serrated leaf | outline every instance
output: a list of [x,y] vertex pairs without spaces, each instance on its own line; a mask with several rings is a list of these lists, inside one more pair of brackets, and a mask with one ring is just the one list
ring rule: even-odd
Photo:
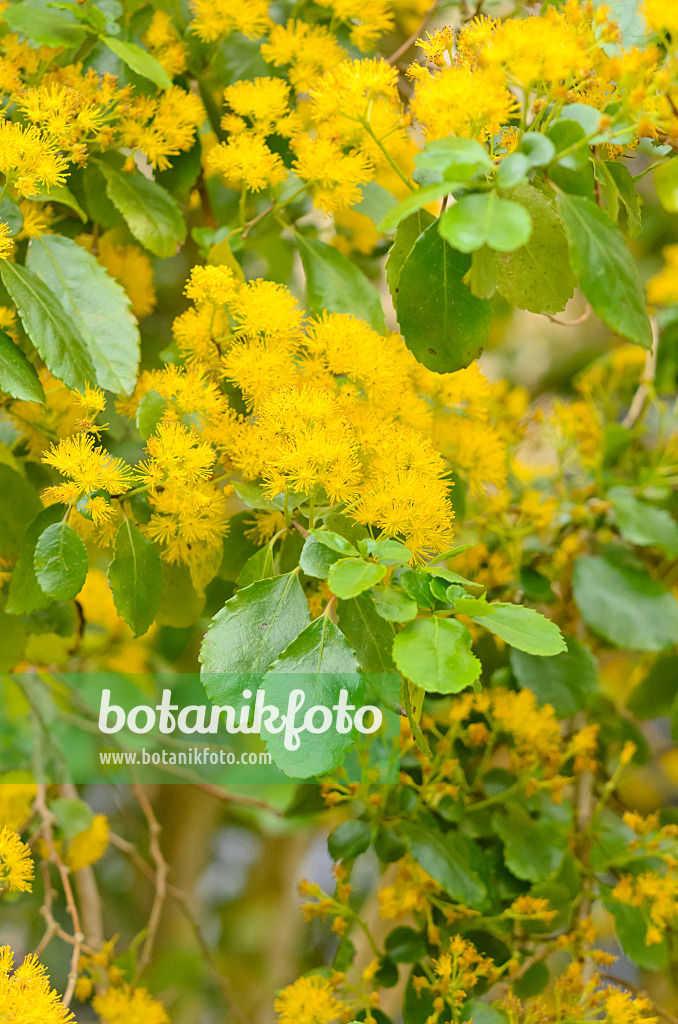
[[132,234],[154,255],[165,258],[173,256],[186,237],[186,225],[179,208],[172,196],[158,184],[145,178],[142,174],[125,175],[102,161],[97,164],[105,179],[107,195],[126,222]]
[[511,804],[510,814],[503,811],[496,812],[492,819],[492,827],[504,844],[504,854],[507,867],[518,879],[534,882],[540,882],[557,870],[567,848],[567,835],[550,821],[535,821],[524,808]]
[[117,612],[132,630],[136,638],[146,632],[154,620],[159,606],[162,587],[162,578],[160,558],[155,545],[138,530],[129,520],[125,519],[121,524],[116,535],[114,557],[108,568],[108,580]]
[[386,567],[373,562],[367,562],[358,558],[348,558],[339,560],[332,565],[329,573],[328,582],[331,592],[341,599],[349,599],[371,588],[382,580],[386,572]]
[[554,656],[567,649],[564,639],[557,625],[536,611],[521,605],[498,602],[490,605],[490,614],[482,614],[468,613],[473,620],[493,632],[513,647],[530,654],[544,656]]
[[30,614],[47,607],[54,600],[41,589],[36,576],[34,562],[35,548],[40,537],[46,528],[62,520],[66,509],[63,504],[55,504],[41,510],[30,523],[21,542],[18,558],[11,577],[8,594],[7,611],[16,614]]
[[243,703],[241,682],[236,675],[257,675],[266,671],[275,659],[310,622],[309,607],[295,572],[257,582],[239,591],[212,619],[200,650],[201,678],[208,696],[216,703],[239,706]]
[[40,536],[35,548],[34,563],[36,578],[44,593],[56,600],[71,600],[78,594],[85,582],[88,565],[87,551],[81,538],[68,524],[61,522],[47,527]]
[[417,359],[430,369],[440,373],[453,372],[469,365],[481,352],[488,333],[491,315],[491,303],[475,297],[462,281],[471,264],[470,256],[457,252],[440,235],[434,222],[416,241],[401,269],[396,306],[398,320],[405,342]]
[[45,395],[36,370],[18,346],[6,332],[0,330],[0,390],[18,399],[26,401],[35,401],[44,403]]
[[172,82],[169,76],[158,60],[147,51],[133,43],[120,40],[110,36],[102,36],[100,40],[134,72],[148,79],[160,88],[167,89],[171,87]]
[[[276,705],[282,713],[286,712],[292,690],[302,690],[305,699],[300,716],[316,705],[332,710],[339,699],[341,689],[347,689],[349,706],[359,707],[364,694],[364,685],[355,656],[342,632],[326,615],[321,615],[306,627],[277,658],[261,684],[266,692],[266,703]],[[354,744],[354,731],[342,732],[333,727],[321,733],[305,732],[301,737],[298,749],[289,749],[284,732],[268,730],[263,722],[261,736],[276,765],[289,776],[303,778],[324,773],[338,767]]]
[[331,530],[310,529],[310,534],[320,543],[331,550],[336,552],[344,556],[358,556],[359,552],[353,544],[343,536]]
[[471,651],[472,638],[468,629],[456,620],[433,617],[411,622],[396,636],[393,647],[393,660],[402,674],[426,691],[441,693],[456,693],[475,684],[480,675],[482,665]]
[[562,193],[558,196],[558,206],[570,247],[570,258],[581,288],[596,313],[606,325],[624,337],[647,348],[652,346],[652,331],[647,312],[645,294],[636,265],[620,232],[591,200],[578,196],[569,196]]
[[88,251],[67,237],[46,234],[30,242],[26,264],[54,293],[59,295],[62,306],[71,317],[87,347],[95,369],[96,381],[99,386],[116,394],[130,395],[135,386],[140,355],[140,339],[136,320],[131,311],[130,301],[121,285],[107,272]]
[[88,218],[86,214],[71,191],[64,185],[55,185],[46,190],[39,191],[36,195],[27,198],[33,202],[56,202],[61,204],[74,211],[83,223],[87,222]]
[[87,346],[72,318],[68,315],[51,289],[31,270],[5,260],[0,264],[0,273],[4,284],[18,310],[24,328],[52,374],[71,388],[84,391],[87,383],[95,383],[96,372]]
[[384,317],[379,294],[374,286],[351,260],[337,249],[320,241],[295,233],[295,241],[301,257],[306,277],[306,291],[309,310],[316,315],[325,310],[338,313],[348,313],[365,320],[381,333],[385,331]]

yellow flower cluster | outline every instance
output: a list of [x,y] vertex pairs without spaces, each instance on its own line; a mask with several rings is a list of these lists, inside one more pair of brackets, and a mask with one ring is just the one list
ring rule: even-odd
[[29,849],[21,840],[18,834],[8,827],[4,825],[0,830],[0,891],[17,892],[30,892],[32,887],[33,871],[33,865]]
[[75,1021],[72,1014],[63,1004],[57,992],[51,989],[45,969],[33,954],[27,956],[19,966],[14,969],[14,956],[9,946],[0,947],[0,1019],[19,1022],[23,1024],[70,1024]]
[[92,1006],[100,1018],[102,1024],[170,1024],[169,1018],[162,1003],[152,997],[146,989],[138,987],[134,988],[127,985],[110,988],[96,995],[92,1002]]

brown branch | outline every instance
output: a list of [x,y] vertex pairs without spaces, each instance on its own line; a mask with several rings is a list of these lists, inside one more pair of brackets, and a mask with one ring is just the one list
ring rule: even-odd
[[[102,904],[93,868],[89,866],[80,869],[74,873],[74,881],[82,916],[83,930],[87,943],[96,950],[100,950],[104,944],[103,911]],[[78,798],[76,787],[70,783],[60,785],[61,792],[64,797],[74,799]]]
[[78,962],[85,938],[82,932],[81,923],[70,880],[70,872],[59,855],[55,847],[53,837],[53,824],[56,819],[47,806],[46,799],[46,785],[38,783],[34,807],[41,820],[40,831],[45,841],[49,855],[49,861],[57,867],[64,893],[67,909],[73,925],[73,947],[68,978],[67,986],[63,999],[64,1006],[69,1007],[73,997],[78,974]]
[[653,316],[651,321],[653,340],[651,349],[647,352],[645,365],[641,381],[634,395],[626,415],[622,421],[622,426],[628,429],[634,425],[642,413],[646,400],[650,393],[655,376],[658,341],[658,328],[656,320]]
[[264,810],[278,817],[283,818],[284,813],[263,800],[229,792],[221,787],[210,783],[195,783],[195,787],[222,801],[235,804],[244,807]]
[[296,520],[292,520],[292,524],[303,537],[306,538],[310,535],[309,531],[300,524]]
[[411,48],[427,27],[440,4],[440,0],[435,0],[424,14],[419,24],[415,30],[391,55],[387,60],[390,65],[394,64]]
[[590,304],[587,303],[584,311],[581,316],[569,321],[561,321],[554,316],[549,314],[545,314],[552,323],[565,327],[570,327],[580,325],[588,320],[592,311]]
[[163,908],[167,893],[167,885],[168,865],[162,853],[159,843],[159,836],[162,829],[156,817],[143,785],[134,784],[134,793],[141,807],[149,827],[150,841],[150,851],[155,867],[154,879],[155,883],[155,893],[147,928],[147,932],[142,951],[138,961],[135,977],[135,981],[144,971],[150,962]]

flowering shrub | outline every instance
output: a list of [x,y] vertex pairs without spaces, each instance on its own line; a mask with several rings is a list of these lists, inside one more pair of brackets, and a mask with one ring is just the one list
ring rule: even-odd
[[[676,770],[672,751],[661,753],[678,695],[678,421],[678,253],[669,216],[678,212],[678,17],[660,0],[529,4],[406,0],[191,0],[187,3],[21,0],[0,6],[0,660],[4,754],[0,758],[0,895],[11,941],[0,946],[0,1019],[26,1024],[97,1020],[105,1024],[277,1018],[283,1024],[469,1024],[635,1024],[674,1019],[678,907],[678,818],[662,804]],[[186,821],[139,780],[109,800],[54,773],[63,714],[91,728],[77,674],[115,675],[143,699],[155,675],[200,673],[208,699],[243,708],[243,679],[267,678],[269,700],[282,709],[293,684],[331,708],[343,684],[399,714],[399,778],[388,782],[358,753],[358,782],[344,764],[356,737],[337,744],[316,735],[296,758],[269,744],[281,784],[256,796],[173,773]],[[217,853],[217,806],[252,840],[269,844],[270,873],[289,861],[309,924],[303,955],[272,955],[260,977],[239,961],[241,941],[201,907],[187,863]],[[294,843],[313,826],[328,836],[335,882],[308,867]],[[279,880],[279,930],[286,941],[289,924],[289,876]],[[152,898],[133,899],[132,870],[152,885]],[[219,802],[197,819],[198,798]]]

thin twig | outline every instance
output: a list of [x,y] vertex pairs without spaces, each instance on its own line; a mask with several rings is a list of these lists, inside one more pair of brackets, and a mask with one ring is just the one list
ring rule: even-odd
[[141,807],[149,827],[150,841],[149,845],[151,856],[155,865],[155,893],[143,948],[136,969],[135,980],[142,974],[150,962],[163,908],[167,893],[167,885],[168,865],[162,853],[159,843],[159,836],[162,829],[156,817],[143,785],[134,784],[134,793]]
[[[87,943],[96,950],[100,950],[104,942],[103,909],[94,871],[91,865],[79,869],[74,874],[74,883],[76,890],[82,918],[83,930]],[[63,783],[60,788],[63,798],[78,799],[78,793],[75,786],[71,783]]]
[[572,320],[566,321],[559,320],[554,316],[549,314],[545,314],[552,323],[565,327],[570,327],[580,325],[588,320],[592,311],[590,304],[587,303],[584,312],[578,317]]
[[222,801],[236,804],[240,806],[264,810],[278,817],[284,818],[284,813],[263,800],[238,794],[233,793],[218,786],[210,783],[195,783],[195,787]]
[[651,349],[647,352],[645,365],[641,381],[634,395],[630,406],[626,415],[622,421],[622,427],[631,428],[641,415],[647,398],[650,393],[655,376],[658,341],[658,328],[656,320],[653,316],[651,320],[653,342]]
[[387,60],[390,65],[394,64],[406,53],[422,34],[430,22],[440,4],[440,0],[435,0],[424,14],[419,24],[415,30],[391,55]]

